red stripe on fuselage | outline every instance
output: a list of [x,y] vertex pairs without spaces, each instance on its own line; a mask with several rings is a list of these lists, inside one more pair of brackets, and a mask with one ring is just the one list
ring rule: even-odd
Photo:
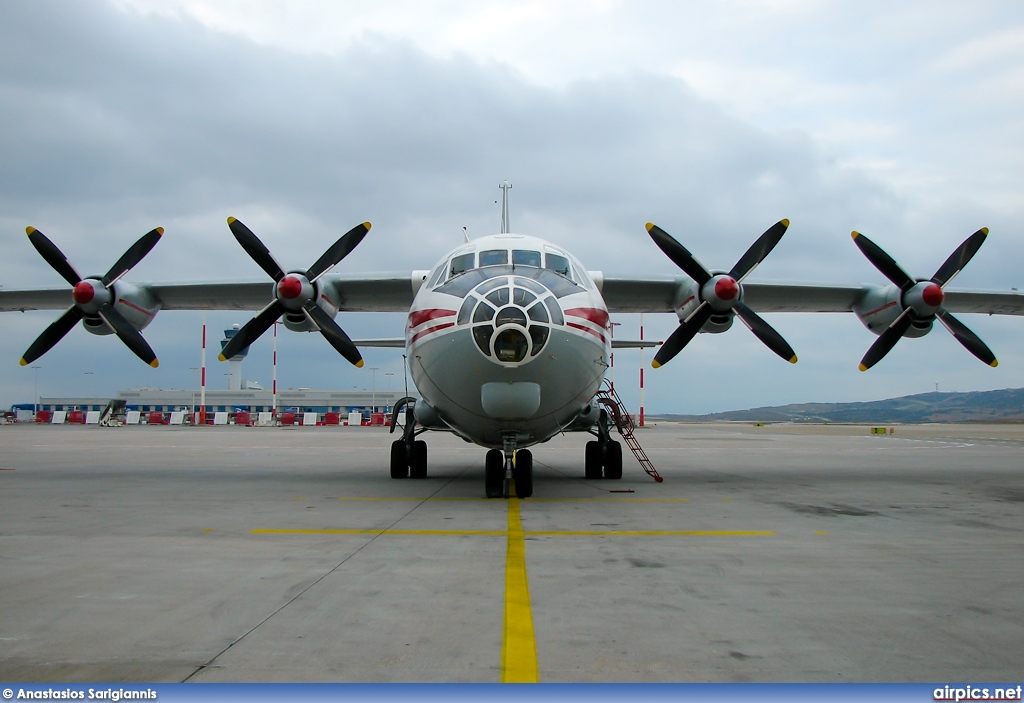
[[447,328],[453,327],[455,323],[451,322],[448,322],[428,328],[419,332],[413,336],[409,343],[410,345],[413,344],[422,337]]
[[409,317],[409,329],[414,328],[422,324],[438,318],[447,317],[456,315],[456,311],[448,309],[425,309],[422,310],[410,312]]
[[600,339],[602,343],[607,344],[607,340],[604,334],[590,327],[570,322],[566,322],[566,326],[586,332]]
[[602,328],[607,329],[609,325],[609,316],[606,310],[598,308],[571,308],[563,311],[566,316],[576,317],[585,319]]

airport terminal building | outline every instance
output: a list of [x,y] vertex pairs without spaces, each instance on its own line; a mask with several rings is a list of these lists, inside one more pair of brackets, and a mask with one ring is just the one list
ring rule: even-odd
[[[389,415],[395,403],[405,395],[404,391],[324,390],[302,388],[277,391],[276,408],[278,414],[289,413],[300,415],[315,413],[319,415],[336,414],[347,416],[354,412],[362,413],[368,420],[374,415]],[[120,391],[115,397],[42,397],[39,401],[38,410],[48,415],[63,411],[103,411],[112,400],[123,400],[128,410],[140,411],[146,417],[151,413],[168,413],[182,412],[191,417],[201,409],[201,392],[197,389],[174,389],[141,388]],[[253,416],[274,411],[274,400],[272,391],[260,389],[206,389],[205,394],[206,416],[211,417],[218,413],[228,413],[231,417],[242,411]]]

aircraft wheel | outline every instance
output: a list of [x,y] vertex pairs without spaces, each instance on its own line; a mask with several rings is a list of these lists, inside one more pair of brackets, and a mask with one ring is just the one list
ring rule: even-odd
[[498,449],[492,449],[487,452],[485,460],[485,489],[487,498],[499,498],[503,497],[504,491],[504,480],[505,476],[504,455],[502,451]]
[[414,479],[423,479],[427,477],[427,446],[425,441],[421,440],[415,440],[412,444],[410,459],[410,477]]
[[533,466],[532,453],[528,450],[520,450],[516,453],[514,470],[515,492],[517,497],[521,499],[531,497],[533,492]]
[[600,479],[602,476],[602,459],[600,445],[598,441],[590,441],[586,443],[585,456],[585,475],[587,479]]
[[616,480],[621,479],[622,475],[623,462],[622,455],[622,448],[620,443],[616,441],[611,441],[607,444],[604,470],[605,478]]
[[407,478],[409,469],[405,443],[403,440],[398,440],[392,443],[391,448],[390,470],[392,479]]

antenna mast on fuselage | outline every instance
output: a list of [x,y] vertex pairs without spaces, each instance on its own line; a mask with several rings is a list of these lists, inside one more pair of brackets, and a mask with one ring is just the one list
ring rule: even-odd
[[509,213],[508,192],[512,186],[507,180],[502,183],[498,186],[503,191],[502,200],[501,223],[501,233],[505,234],[510,232]]

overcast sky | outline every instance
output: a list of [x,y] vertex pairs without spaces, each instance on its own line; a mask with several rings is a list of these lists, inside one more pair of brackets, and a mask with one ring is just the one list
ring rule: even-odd
[[[676,273],[643,229],[652,220],[677,237],[710,269],[729,269],[760,233],[783,216],[793,221],[786,237],[753,277],[758,280],[853,284],[884,281],[849,239],[853,228],[868,234],[914,275],[929,277],[958,243],[982,225],[991,228],[990,239],[952,287],[1001,290],[1024,286],[1024,6],[1015,2],[843,2],[802,0],[693,2],[354,2],[219,0],[3,0],[0,7],[0,281],[4,288],[63,286],[63,281],[34,251],[23,232],[30,223],[48,235],[82,273],[103,273],[134,240],[158,224],[167,235],[129,276],[131,280],[262,280],[266,277],[231,237],[224,218],[235,215],[260,235],[286,268],[307,267],[350,226],[369,219],[373,231],[338,270],[353,273],[428,269],[468,231],[478,237],[499,230],[498,182],[510,180],[512,229],[569,247],[590,269],[615,274]],[[904,340],[874,369],[860,374],[856,364],[875,338],[851,315],[769,315],[801,359],[795,367],[777,358],[740,325],[723,335],[700,335],[670,365],[648,373],[647,412],[706,412],[794,402],[869,400],[934,390],[980,390],[1024,386],[1024,318],[962,316],[1001,360],[997,370],[978,362],[940,326],[924,339]],[[59,312],[0,314],[0,406],[42,395],[113,394],[128,387],[198,387],[200,313],[162,312],[144,333],[162,362],[152,371],[113,337],[95,337],[78,327],[30,369],[17,360]],[[282,387],[370,388],[375,366],[377,388],[401,384],[401,350],[365,350],[366,369],[354,370],[318,335],[284,333],[278,342]],[[353,338],[403,335],[404,315],[345,314],[338,320]],[[638,352],[617,354],[616,385],[635,409]],[[270,337],[254,343],[243,374],[270,387]],[[678,323],[668,314],[646,316],[647,337],[665,339]],[[617,336],[636,338],[638,316],[617,316]],[[211,336],[246,316],[210,313]],[[224,369],[210,353],[210,386],[225,387]]]

